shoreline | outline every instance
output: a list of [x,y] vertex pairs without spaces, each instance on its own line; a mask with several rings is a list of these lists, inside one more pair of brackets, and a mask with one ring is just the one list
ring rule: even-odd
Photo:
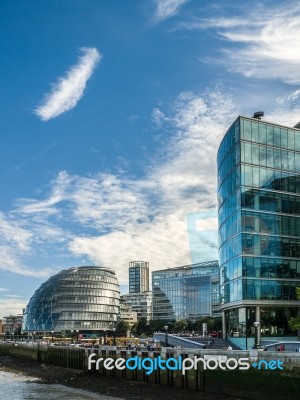
[[36,383],[53,384],[58,384],[70,387],[89,391],[99,395],[112,396],[127,400],[157,400],[157,398],[167,400],[195,400],[201,398],[201,400],[241,400],[241,398],[211,393],[190,391],[144,382],[131,381],[119,378],[97,374],[86,373],[79,370],[65,368],[24,359],[0,355],[0,370],[15,373],[20,373],[25,376],[32,377],[41,379]]

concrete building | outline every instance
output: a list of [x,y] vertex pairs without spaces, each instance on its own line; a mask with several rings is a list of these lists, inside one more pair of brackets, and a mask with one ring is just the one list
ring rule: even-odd
[[136,293],[149,292],[149,263],[144,261],[133,261],[129,263],[129,293]]
[[119,319],[121,320],[129,324],[130,329],[136,322],[137,324],[137,312],[133,311],[131,307],[127,305],[122,301],[120,302]]
[[194,321],[198,318],[209,316],[216,317],[220,316],[219,275],[219,265],[217,260],[209,262],[199,263],[161,270],[152,272],[153,313],[153,319],[158,319],[168,321],[186,319]]
[[137,313],[137,319],[146,318],[147,322],[148,321],[153,318],[152,317],[152,292],[144,292],[142,293],[134,293],[126,294],[121,296],[121,301],[125,303],[124,304],[128,305],[131,309]]
[[2,329],[4,334],[8,334],[10,335],[14,334],[16,330],[20,327],[21,327],[23,319],[23,315],[21,314],[17,314],[19,315],[11,315],[3,317],[2,324]]
[[288,319],[298,315],[300,303],[296,296],[296,287],[300,285],[300,130],[263,121],[260,118],[264,113],[257,113],[254,118],[238,117],[226,133],[220,145],[218,153],[218,190],[219,248],[221,287],[221,307],[223,315],[223,334],[232,336],[241,348],[252,347],[254,343],[255,322],[259,323],[258,333],[259,338],[278,338],[292,334],[289,329]]

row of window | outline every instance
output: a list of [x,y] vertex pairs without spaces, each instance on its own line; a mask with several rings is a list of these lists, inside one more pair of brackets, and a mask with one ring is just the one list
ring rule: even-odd
[[87,274],[79,274],[81,275],[75,274],[71,274],[66,276],[63,280],[65,282],[91,282],[89,283],[97,282],[110,283],[118,286],[118,282],[115,276],[108,276],[101,274],[102,275],[97,274],[93,275]]
[[[119,308],[115,306],[111,305],[102,305],[88,304],[85,303],[81,304],[67,304],[57,305],[55,308],[56,312],[70,311],[79,312],[84,312],[82,311],[101,313],[101,312],[106,313],[116,313],[116,315],[119,311]],[[49,304],[49,308],[53,307],[51,306],[53,305]]]
[[115,314],[101,313],[94,313],[74,312],[61,312],[59,318],[61,320],[72,320],[97,321],[111,321],[115,320]]
[[[288,171],[300,172],[300,153],[278,149],[252,143],[242,142],[240,151],[240,143],[236,146],[228,153],[221,166],[218,173],[218,186],[220,187],[222,183],[231,170],[241,161],[242,163],[253,164],[263,167],[273,168]],[[286,173],[280,173],[277,171],[267,173],[265,168],[261,169],[255,168],[255,176],[253,179],[256,184],[249,183],[249,186],[268,187],[273,187],[272,181],[286,179],[289,175]],[[274,183],[280,186],[277,190],[292,191],[296,191],[292,189],[285,190],[286,182],[276,182]],[[236,186],[238,186],[240,181],[240,175],[238,169]],[[298,180],[294,183],[289,180],[288,185],[297,184]],[[242,170],[241,175],[247,172],[247,168]],[[248,185],[248,183],[243,183],[243,177],[242,180],[242,184]]]
[[86,296],[63,296],[62,300],[61,297],[57,303],[58,304],[64,304],[62,303],[70,304],[74,303],[78,304],[82,304],[84,302],[88,304],[106,304],[119,306],[119,299],[117,298],[98,297]]
[[248,231],[249,232],[277,235],[294,236],[300,236],[300,217],[286,216],[274,214],[246,211],[243,210],[234,214],[221,225],[219,232],[219,243],[222,243],[232,236],[240,232]]
[[93,296],[106,297],[119,298],[120,296],[119,291],[112,290],[92,289],[88,289],[69,287],[61,287],[59,291],[58,291],[54,294],[54,298],[65,296],[75,295],[82,296]]
[[[289,151],[281,149],[269,147],[262,145],[254,144],[256,143],[241,142],[241,162],[251,164],[255,164],[261,166],[266,166],[271,168],[282,169],[282,170],[300,172],[300,152]],[[300,131],[299,134],[300,137]]]
[[[54,327],[56,331],[61,331],[75,329],[83,330],[87,329],[100,330],[110,330],[114,328],[115,324],[114,320],[109,322],[101,321],[97,322],[97,321],[92,322],[86,321],[59,321]],[[37,330],[44,330],[42,329],[34,329]]]
[[277,126],[276,126],[260,121],[246,120],[248,119],[241,118],[241,139],[249,140],[250,141],[288,149],[293,150],[300,151],[300,131]]
[[118,292],[119,290],[119,286],[111,283],[96,282],[65,282],[60,286],[60,290],[68,290],[74,288],[74,289],[83,290],[86,288],[90,289],[99,290],[99,291],[104,290],[109,290]]
[[261,257],[237,257],[222,265],[221,272],[221,280],[222,284],[235,279],[243,277],[268,278],[295,279],[300,279],[300,261],[293,261],[288,259]]
[[274,256],[296,258],[300,258],[300,239],[293,239],[285,237],[279,237],[267,235],[249,234],[243,233],[235,236],[229,239],[220,246],[220,265],[221,265],[233,258],[242,254],[257,256],[261,255],[270,256]]
[[225,179],[219,189],[218,194],[219,207],[239,186],[247,186],[255,188],[269,189],[279,191],[290,193],[300,194],[300,174],[289,173],[264,167],[256,167],[244,164],[236,167]]
[[224,303],[245,299],[243,300],[297,300],[296,288],[299,284],[296,282],[280,282],[269,280],[240,279],[235,281],[227,283],[224,287]]
[[255,167],[245,164],[241,164],[241,175],[237,174],[236,178],[237,182],[235,183],[236,187],[240,185],[261,188],[267,188],[280,191],[295,193],[300,193],[300,174],[296,174],[284,172],[263,167]]

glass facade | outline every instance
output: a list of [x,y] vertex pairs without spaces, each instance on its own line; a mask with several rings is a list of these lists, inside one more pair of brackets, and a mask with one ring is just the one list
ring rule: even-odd
[[[221,303],[224,310],[243,304],[279,307],[285,307],[285,315],[295,315],[297,306],[296,287],[300,285],[300,130],[277,125],[252,118],[238,117],[229,129],[221,143],[218,154],[219,254],[220,259]],[[239,312],[231,310],[230,314],[237,316]],[[270,332],[276,330],[274,326],[265,330]],[[246,307],[242,314],[248,315]]]
[[67,269],[61,271],[47,280],[34,294],[31,298],[25,310],[23,324],[23,331],[51,331],[60,332],[64,330],[96,331],[113,329],[118,316],[120,294],[118,282],[113,270],[106,268],[93,266],[89,267],[84,266]]
[[168,321],[186,319],[194,320],[200,317],[209,316],[220,316],[219,281],[219,265],[217,261],[200,263],[157,271],[152,272],[153,313],[153,319],[158,319]]

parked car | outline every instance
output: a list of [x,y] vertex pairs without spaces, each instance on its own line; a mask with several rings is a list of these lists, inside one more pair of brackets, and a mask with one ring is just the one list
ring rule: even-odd
[[283,342],[278,342],[264,346],[263,350],[266,351],[278,351],[283,345],[284,347],[284,351],[287,352],[299,352],[300,350],[300,341],[281,341]]

